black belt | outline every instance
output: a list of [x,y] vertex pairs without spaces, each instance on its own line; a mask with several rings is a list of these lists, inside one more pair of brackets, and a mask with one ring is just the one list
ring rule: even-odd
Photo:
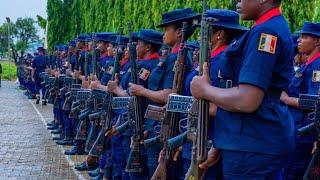
[[238,85],[231,80],[228,80],[220,79],[219,83],[219,87],[222,88],[226,88],[224,89],[231,88],[236,86]]
[[282,90],[276,89],[270,89],[266,91],[265,96],[264,98],[267,99],[275,99],[279,100],[281,96],[282,92]]

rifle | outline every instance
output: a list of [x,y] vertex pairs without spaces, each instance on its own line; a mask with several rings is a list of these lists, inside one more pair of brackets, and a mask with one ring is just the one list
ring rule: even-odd
[[[303,103],[303,102],[310,105],[314,102],[313,109],[313,116],[311,119],[313,122],[306,126],[299,129],[298,130],[298,135],[303,136],[311,133],[314,132],[316,133],[316,137],[317,145],[316,149],[310,161],[303,178],[305,180],[315,179],[319,179],[320,175],[320,149],[319,151],[320,145],[319,147],[320,139],[320,96],[318,95],[310,95],[302,94],[304,95],[299,95],[299,101],[300,103],[300,98],[306,100],[301,102]],[[306,99],[310,99],[307,103]]]
[[[134,129],[132,137],[133,142],[132,145],[126,166],[126,172],[142,172],[143,170],[143,165],[141,161],[142,160],[141,153],[140,148],[141,150],[141,145],[140,143],[143,137],[143,133],[142,129],[143,119],[142,111],[143,109],[142,104],[143,100],[142,97],[138,96],[132,96],[129,104],[129,120],[124,124],[131,122],[133,126],[134,124]],[[131,82],[135,84],[138,84],[138,76],[136,58],[137,58],[136,45],[133,41],[132,38],[133,34],[132,29],[132,23],[131,21],[128,25],[129,33],[130,33],[129,40],[129,46],[131,69]],[[121,130],[121,126],[117,128]],[[133,110],[134,113],[130,113]]]
[[[169,139],[176,136],[178,134],[180,113],[174,112],[170,112],[166,111],[165,116],[161,123],[160,138],[160,142],[164,143],[162,151],[164,154],[164,158],[160,160],[158,165],[151,179],[153,180],[160,179],[172,179],[175,177],[168,177],[167,172],[171,168],[167,166],[173,166],[172,160],[173,152],[169,149],[167,141]],[[181,42],[177,60],[174,67],[175,71],[175,74],[173,82],[173,93],[178,94],[182,94],[183,90],[184,77],[185,73],[185,60],[187,56],[186,39],[185,37],[187,32],[187,23],[183,22]],[[159,136],[152,139],[159,140]]]
[[92,105],[92,100],[90,99],[91,93],[91,91],[90,90],[86,90],[82,89],[78,91],[77,92],[77,101],[81,102],[79,109],[82,109],[79,115],[78,116],[80,123],[78,127],[76,136],[75,137],[76,140],[86,140],[87,138],[87,121],[86,121],[90,112],[91,112],[93,108]]
[[[191,163],[188,171],[184,179],[198,179],[196,180],[202,179],[204,174],[205,170],[199,168],[199,164],[203,162],[207,159],[207,153],[209,144],[208,139],[208,131],[207,126],[208,128],[209,112],[209,102],[201,98],[198,103],[198,109],[199,107],[198,116],[197,127],[193,133],[189,136],[193,143],[192,152]],[[203,0],[202,3],[203,9],[201,23],[200,52],[199,71],[199,75],[203,75],[203,64],[208,63],[209,57],[209,45],[211,34],[211,26],[209,23],[213,19],[208,19],[205,14],[207,9],[207,5],[206,0]]]
[[76,80],[75,78],[69,77],[65,77],[64,82],[65,94],[66,98],[64,103],[62,107],[62,109],[66,111],[71,110],[71,105],[72,101],[71,90],[72,85],[75,84]]
[[[105,137],[105,133],[112,128],[112,117],[113,113],[112,106],[113,98],[113,94],[109,93],[108,93],[104,101],[101,114],[101,118],[104,122],[104,123],[103,127],[98,136],[89,153],[89,155],[97,156],[101,155],[106,144]],[[119,34],[117,37],[117,41],[116,54],[114,64],[114,70],[112,74],[111,80],[115,80],[117,74],[119,74],[120,70],[120,63],[123,53],[123,48],[121,44],[121,41],[122,27]]]
[[[84,71],[85,81],[87,81],[88,80],[89,72],[88,73],[89,69],[89,60],[90,56],[89,58],[90,55],[88,51],[86,49],[85,53],[84,62]],[[87,48],[88,44],[86,41],[86,44],[85,42]]]
[[100,72],[97,72],[97,67],[98,65],[97,60],[101,59],[100,58],[100,50],[96,47],[96,43],[97,43],[95,39],[93,37],[93,50],[91,51],[92,61],[92,70],[93,78],[95,79],[99,79],[99,77],[97,77],[97,74],[100,74]]
[[97,89],[93,89],[91,99],[92,97],[93,108],[89,115],[88,116],[87,121],[88,119],[91,124],[91,129],[90,129],[86,143],[85,150],[86,152],[90,152],[91,148],[93,147],[94,143],[97,138],[98,134],[99,123],[99,119],[101,111],[99,111],[99,107],[101,106],[102,102],[102,101],[107,95],[107,93],[105,91]]

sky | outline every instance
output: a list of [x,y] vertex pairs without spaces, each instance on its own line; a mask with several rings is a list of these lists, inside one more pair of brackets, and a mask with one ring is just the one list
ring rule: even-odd
[[[2,24],[6,22],[6,17],[10,17],[11,21],[15,22],[17,18],[22,17],[30,17],[36,20],[36,15],[39,15],[45,18],[47,18],[46,9],[47,0],[0,0],[0,24]],[[39,29],[38,36],[43,37],[44,36],[43,31],[37,26]]]

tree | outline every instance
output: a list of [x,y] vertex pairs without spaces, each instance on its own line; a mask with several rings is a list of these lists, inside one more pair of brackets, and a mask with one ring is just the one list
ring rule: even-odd
[[20,56],[22,57],[28,48],[30,44],[31,43],[39,41],[39,38],[37,34],[37,30],[35,26],[36,21],[32,19],[27,17],[28,18],[18,18],[15,24],[15,28],[14,35],[17,40],[15,46],[15,51],[19,52]]
[[[17,31],[16,30],[15,24],[11,22],[7,23],[4,23],[4,24],[0,26],[0,55],[4,56],[7,52],[8,54],[8,39],[11,45],[13,42],[13,32]],[[9,40],[8,38],[9,35]]]
[[[142,28],[149,28],[156,29],[157,24],[160,22],[162,13],[178,8],[182,8],[189,7],[193,8],[195,12],[202,13],[201,1],[197,0],[140,0],[62,0],[51,0],[47,2],[47,7],[49,26],[49,32],[48,36],[49,44],[49,48],[52,48],[55,44],[64,43],[73,38],[80,33],[85,33],[107,31],[116,32],[120,26],[124,27],[126,34],[127,32],[127,28],[126,24],[131,20],[133,23],[133,29],[136,31]],[[282,11],[289,23],[292,33],[300,29],[305,21],[311,21],[315,22],[320,21],[320,0],[282,0]],[[236,10],[236,2],[233,0],[207,0],[210,9],[218,8]],[[240,22],[249,28],[254,22]]]

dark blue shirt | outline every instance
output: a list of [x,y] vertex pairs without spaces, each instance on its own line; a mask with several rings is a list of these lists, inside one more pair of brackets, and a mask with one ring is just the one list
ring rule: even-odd
[[45,71],[46,67],[47,59],[46,61],[46,56],[44,55],[39,55],[35,57],[32,63],[32,67],[36,69],[35,70],[34,76],[37,77],[38,77],[40,73]]
[[[138,82],[138,84],[143,86],[146,88],[148,88],[148,79],[152,70],[156,67],[159,62],[159,59],[151,59],[149,60],[138,60],[137,63]],[[131,69],[129,69],[123,76],[123,77],[120,82],[121,87],[124,89],[128,89],[128,85],[130,81],[131,83]]]
[[288,113],[288,107],[280,101],[281,92],[287,90],[293,71],[293,65],[291,60],[293,59],[293,50],[290,30],[286,21],[282,15],[278,14],[272,16],[265,21],[257,24],[238,41],[230,45],[226,51],[226,58],[221,77],[233,80],[238,84],[248,84],[262,89],[265,93],[264,98],[259,108],[254,113],[237,113],[228,111],[218,108],[215,120],[214,139],[214,146],[220,149],[278,155],[282,155],[285,159],[294,145],[294,129],[292,117]]
[[[316,55],[308,60],[307,64],[302,65],[295,73],[289,86],[288,91],[288,95],[291,97],[299,97],[299,94],[308,94],[317,95],[318,93],[319,88],[320,84],[320,58],[320,54],[317,55],[319,56]],[[311,123],[311,121],[308,117],[309,112],[305,112],[301,110],[294,107],[289,107],[289,111],[291,114],[294,120],[295,124],[295,128],[296,130],[307,125],[307,124]],[[314,140],[313,135],[309,135],[311,136],[300,137],[299,136],[297,141],[302,142],[302,141],[307,142],[313,142]]]
[[74,71],[76,65],[77,59],[77,58],[76,54],[72,54],[70,57],[70,62],[72,71]]
[[107,85],[108,81],[111,79],[114,69],[114,59],[110,59],[106,64],[106,65],[105,69],[101,78],[101,84],[103,85]]
[[[210,61],[209,71],[210,78],[212,85],[217,87],[219,86],[220,78],[220,69],[222,65],[224,60],[225,60],[223,51],[225,50],[226,46],[223,46],[212,52],[211,58]],[[191,96],[190,88],[190,84],[193,78],[199,74],[199,67],[197,67],[197,68],[190,72],[187,76],[185,80],[185,95],[187,96]],[[187,143],[183,145],[183,148],[182,157],[190,159],[191,157],[191,151],[192,145],[191,143]],[[208,127],[208,136],[210,140],[213,140],[214,133],[213,132],[213,124],[214,118],[210,118],[209,120]],[[186,122],[181,125],[187,126]]]

